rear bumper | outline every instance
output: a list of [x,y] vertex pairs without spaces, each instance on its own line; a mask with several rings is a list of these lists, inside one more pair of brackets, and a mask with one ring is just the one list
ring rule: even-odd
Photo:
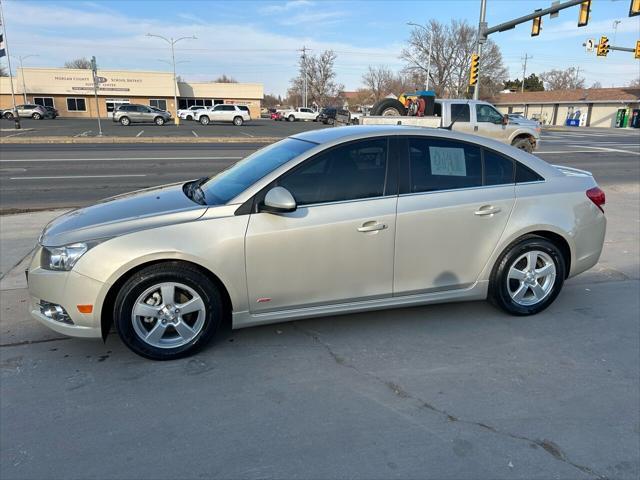
[[[606,217],[599,210],[593,221],[577,230],[575,237],[575,260],[571,267],[569,277],[577,275],[593,267],[598,262],[602,252],[606,231]],[[598,209],[594,205],[593,209]]]

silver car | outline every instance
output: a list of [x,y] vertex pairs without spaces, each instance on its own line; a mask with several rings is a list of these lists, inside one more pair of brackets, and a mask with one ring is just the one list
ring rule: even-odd
[[[17,105],[16,108],[19,117],[24,118],[32,118],[36,120],[41,120],[48,116],[47,111],[44,106],[33,104],[25,104],[21,105]],[[11,108],[2,111],[2,117],[9,119],[14,119],[14,110]]]
[[28,271],[32,315],[50,328],[67,335],[105,338],[113,324],[125,344],[138,354],[154,359],[169,359],[192,354],[209,341],[224,318],[230,318],[235,328],[313,317],[458,300],[488,300],[513,315],[532,315],[548,307],[560,292],[565,280],[597,264],[605,236],[604,195],[589,172],[550,165],[537,157],[493,140],[444,130],[393,126],[357,126],[303,132],[261,149],[222,173],[206,178],[125,194],[63,215],[45,227]]
[[150,106],[133,104],[127,104],[119,107],[113,114],[113,121],[118,122],[125,126],[127,126],[133,123],[154,123],[157,125],[161,126],[171,119],[171,113]]

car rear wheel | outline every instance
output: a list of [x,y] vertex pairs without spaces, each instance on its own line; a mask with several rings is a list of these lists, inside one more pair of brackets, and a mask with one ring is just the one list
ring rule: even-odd
[[295,120],[295,116],[293,115],[289,115],[288,120],[290,122],[294,122]]
[[178,262],[169,262],[144,268],[130,278],[121,288],[116,298],[114,312],[114,322],[117,331],[123,342],[134,352],[144,357],[156,360],[168,360],[192,355],[211,340],[223,316],[223,302],[219,291],[210,279],[195,267]]
[[36,112],[34,113],[33,113],[32,117],[34,120],[38,120],[42,119],[42,115],[40,113]]
[[121,125],[126,126],[130,125],[131,122],[129,118],[125,116],[126,117],[121,117],[120,120]]
[[512,144],[514,147],[525,151],[529,153],[533,153],[533,146],[531,142],[528,138],[522,138],[515,140]]
[[14,115],[12,112],[7,112],[4,114],[4,118],[7,119],[13,119]]
[[238,116],[236,116],[233,120],[233,124],[236,126],[242,126],[244,122],[242,117]]
[[156,125],[161,126],[165,124],[165,119],[162,117],[156,117],[154,121]]
[[538,313],[548,307],[555,299],[561,290],[564,282],[566,263],[562,253],[555,244],[544,238],[533,235],[529,235],[515,242],[505,251],[496,265],[491,279],[489,297],[490,301],[508,313],[515,315],[530,315]]
[[210,120],[208,116],[204,115],[200,117],[200,120],[199,120],[202,125],[208,125],[210,122]]

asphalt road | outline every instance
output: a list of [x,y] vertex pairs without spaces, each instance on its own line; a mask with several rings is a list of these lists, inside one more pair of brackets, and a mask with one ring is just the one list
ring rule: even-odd
[[[83,206],[109,196],[137,189],[196,178],[217,173],[263,145],[247,144],[111,144],[87,145],[82,144],[22,145],[4,144],[0,152],[0,210]],[[535,153],[547,161],[591,171],[601,184],[636,182],[639,175],[640,131],[603,131],[544,132],[541,148]],[[296,123],[270,122],[281,128],[298,128],[302,126],[318,126],[312,123]]]
[[[548,134],[541,156],[549,161],[592,170],[607,192],[608,229],[603,255],[597,267],[566,282],[563,292],[549,309],[533,317],[509,317],[484,302],[437,305],[307,320],[234,331],[223,330],[213,344],[194,357],[167,363],[149,362],[129,352],[114,333],[103,342],[64,338],[31,320],[24,309],[27,297],[21,265],[0,281],[0,479],[256,478],[373,479],[637,479],[640,475],[640,322],[640,159],[637,136],[583,134]],[[238,150],[215,150],[203,161],[201,147],[159,147],[166,160],[140,160],[138,150],[120,151],[120,160],[103,160],[117,155],[101,146],[91,149],[47,152],[50,175],[77,174],[76,158],[91,172],[103,167],[108,172],[146,172],[156,164],[166,169],[138,179],[137,187],[177,179],[182,172],[170,170],[174,164],[193,171],[234,161],[220,159],[252,150],[252,146],[238,146]],[[15,162],[40,156],[33,148],[6,153],[2,146],[2,192],[12,175],[36,176],[43,162]],[[61,179],[60,199],[89,199],[91,190],[102,183],[110,193],[122,188],[117,179]],[[42,218],[42,213],[1,217],[0,239],[22,237],[27,245],[34,243],[38,225],[30,225],[27,218]],[[50,180],[19,184],[35,198],[43,195]],[[28,168],[5,177],[5,168]]]
[[[328,127],[320,123],[310,122],[278,122],[266,119],[256,119],[248,122],[239,128],[229,123],[218,123],[204,126],[194,121],[181,121],[179,127],[170,122],[160,127],[152,123],[146,124],[134,124],[125,127],[108,119],[103,119],[101,123],[104,136],[132,137],[233,137],[250,139],[256,137],[269,137],[282,138],[292,134],[307,130]],[[53,120],[47,119],[42,120],[22,119],[22,126],[21,130],[15,130],[13,121],[0,118],[0,133],[5,137],[32,137],[53,136],[96,137],[99,131],[96,119],[57,118]]]

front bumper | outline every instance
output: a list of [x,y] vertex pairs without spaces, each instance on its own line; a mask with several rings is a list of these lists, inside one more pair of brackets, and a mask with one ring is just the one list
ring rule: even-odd
[[[53,330],[66,335],[80,337],[101,337],[101,331],[100,312],[97,305],[99,296],[104,284],[74,271],[53,271],[40,268],[40,249],[37,249],[27,273],[30,302],[29,308],[31,316]],[[65,309],[73,324],[69,324],[53,320],[40,312],[40,300],[58,305]],[[93,311],[89,313],[80,313],[77,305],[93,305]]]

